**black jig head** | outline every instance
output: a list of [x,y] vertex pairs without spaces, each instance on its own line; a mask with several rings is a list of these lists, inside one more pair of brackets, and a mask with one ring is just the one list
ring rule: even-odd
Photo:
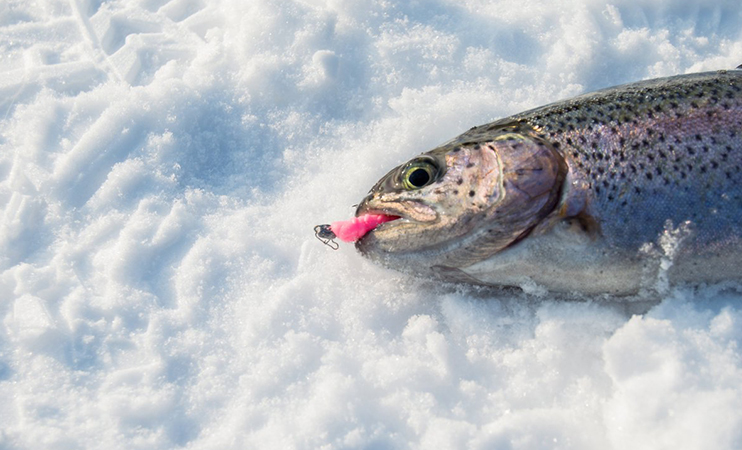
[[333,240],[337,237],[331,229],[329,224],[322,224],[314,227],[315,237],[326,245],[334,250],[339,250],[339,244]]

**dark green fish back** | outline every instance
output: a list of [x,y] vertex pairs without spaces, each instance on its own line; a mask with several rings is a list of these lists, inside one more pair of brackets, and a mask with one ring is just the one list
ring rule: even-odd
[[604,236],[614,244],[621,246],[638,246],[662,232],[669,218],[675,227],[690,220],[695,231],[695,247],[719,244],[721,239],[738,241],[742,235],[742,77],[742,71],[733,70],[680,76],[641,82],[603,90],[522,113],[497,122],[472,129],[456,140],[482,140],[488,134],[507,123],[530,129],[555,145],[581,174],[592,192],[591,210],[598,220]]

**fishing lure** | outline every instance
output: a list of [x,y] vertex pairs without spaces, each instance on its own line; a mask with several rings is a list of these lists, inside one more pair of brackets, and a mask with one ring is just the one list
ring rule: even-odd
[[394,216],[382,214],[365,214],[345,221],[338,221],[328,224],[318,225],[314,227],[315,235],[318,239],[335,250],[339,248],[338,244],[334,240],[336,237],[345,242],[355,242],[371,230],[375,228],[382,223],[398,219],[398,216]]
[[333,240],[337,237],[331,229],[331,224],[322,224],[314,227],[315,237],[326,245],[334,250],[339,250],[339,244]]

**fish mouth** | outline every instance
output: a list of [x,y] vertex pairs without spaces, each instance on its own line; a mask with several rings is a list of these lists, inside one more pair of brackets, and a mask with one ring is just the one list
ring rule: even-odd
[[381,215],[389,217],[394,217],[394,219],[384,222],[369,230],[354,243],[357,250],[364,254],[368,252],[368,249],[371,242],[375,241],[375,234],[380,228],[385,229],[402,220],[403,221],[407,219],[405,217],[389,209],[365,208],[364,209],[362,204],[356,211],[356,217],[360,217],[366,215]]
[[385,228],[389,227],[391,223],[402,221],[407,221],[406,217],[399,213],[390,209],[377,209],[371,208],[362,210],[359,208],[356,213],[356,217],[359,217],[367,215],[380,215],[385,216],[388,220],[371,229],[362,236],[359,241],[369,236],[381,227]]
[[428,224],[439,220],[438,214],[433,208],[418,202],[408,201],[389,203],[379,206],[364,200],[358,207],[355,215],[358,217],[369,214],[376,214],[394,218],[381,224],[369,231],[355,242],[356,249],[365,255],[376,250],[373,250],[379,243],[385,241],[382,237],[388,231],[395,229],[399,229],[403,230],[408,227],[415,227],[421,224]]
[[375,214],[387,216],[396,218],[384,223],[395,223],[399,221],[401,223],[431,223],[438,220],[438,213],[430,206],[414,201],[405,201],[386,204],[383,206],[377,206],[364,201],[358,207],[355,214],[358,217],[368,214]]

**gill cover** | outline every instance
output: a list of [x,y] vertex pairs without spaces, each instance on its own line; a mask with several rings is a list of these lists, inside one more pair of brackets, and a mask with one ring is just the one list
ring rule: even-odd
[[554,210],[560,200],[568,167],[562,156],[551,144],[540,138],[520,132],[511,132],[504,126],[502,133],[480,145],[489,149],[496,154],[500,169],[500,177],[496,201],[477,218],[471,221],[475,224],[458,249],[450,249],[437,265],[449,267],[465,267],[489,258],[494,254],[521,240],[548,215]]

